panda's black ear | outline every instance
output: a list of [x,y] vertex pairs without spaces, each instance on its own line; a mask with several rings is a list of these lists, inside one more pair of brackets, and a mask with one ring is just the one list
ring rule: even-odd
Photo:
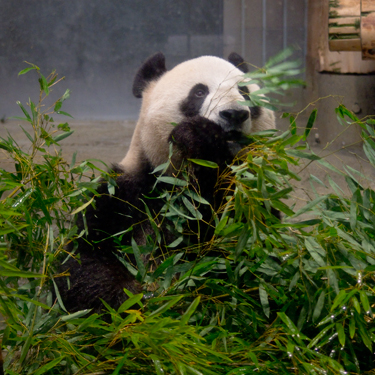
[[249,71],[248,65],[240,55],[234,52],[233,52],[229,55],[228,60],[231,63],[244,73],[248,73]]
[[142,93],[147,86],[150,82],[157,79],[163,75],[166,71],[165,62],[165,56],[159,52],[148,58],[143,64],[138,71],[134,79],[133,86],[133,95],[138,98],[142,98]]

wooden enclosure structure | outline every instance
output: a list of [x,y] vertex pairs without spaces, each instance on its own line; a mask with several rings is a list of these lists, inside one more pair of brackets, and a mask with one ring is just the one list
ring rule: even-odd
[[375,59],[375,0],[329,0],[329,47],[330,51],[362,51],[362,59]]

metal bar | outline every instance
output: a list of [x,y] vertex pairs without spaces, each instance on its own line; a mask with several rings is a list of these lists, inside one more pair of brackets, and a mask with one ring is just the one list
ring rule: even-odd
[[241,0],[241,53],[242,57],[246,59],[246,54],[245,41],[245,0]]
[[266,46],[267,48],[266,37],[267,19],[266,15],[267,7],[266,0],[263,0],[262,3],[262,65],[264,66],[266,62]]
[[[304,3],[305,3],[304,22],[304,37],[303,56],[303,67],[305,68],[305,67],[307,55],[307,51],[308,35],[308,0],[305,0]],[[306,78],[306,69],[305,69],[304,70],[304,74],[303,72],[304,78]]]
[[287,39],[288,38],[287,25],[288,22],[287,11],[288,0],[284,0],[283,3],[283,47],[284,51],[288,46]]

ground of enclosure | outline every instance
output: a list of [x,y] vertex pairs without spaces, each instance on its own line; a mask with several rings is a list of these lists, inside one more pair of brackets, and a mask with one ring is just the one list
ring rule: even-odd
[[[77,162],[87,159],[94,159],[101,160],[109,166],[113,163],[121,161],[127,151],[135,125],[135,121],[74,121],[68,122],[75,133],[61,142],[64,157],[70,162],[72,155],[77,152],[76,158]],[[368,162],[360,146],[353,148],[333,149],[312,141],[311,150],[318,155],[322,156],[326,155],[324,159],[342,171],[346,164],[362,173],[354,175],[364,186],[375,186],[375,170]],[[308,163],[304,162],[295,170],[302,180],[294,182],[298,187],[293,194],[290,204],[294,202],[299,206],[305,201],[314,198],[314,191],[310,183],[310,174],[314,175],[326,185],[327,189],[315,181],[314,186],[319,194],[331,191],[327,178],[327,173],[345,190],[346,185],[344,179],[332,171],[322,167],[318,162]],[[8,120],[0,125],[0,137],[7,137],[8,131],[23,149],[27,149],[30,143],[19,125],[19,120]],[[13,167],[4,150],[0,150],[0,166],[7,169]],[[28,125],[22,124],[27,129]]]

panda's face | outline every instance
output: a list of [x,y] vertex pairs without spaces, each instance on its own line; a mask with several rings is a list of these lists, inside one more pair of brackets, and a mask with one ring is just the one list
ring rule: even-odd
[[[239,84],[243,79],[243,73],[229,62],[213,56],[204,56],[180,64],[165,74],[143,94],[144,100],[149,96],[153,98],[144,114],[151,122],[154,116],[158,116],[158,123],[163,118],[164,125],[170,130],[169,124],[173,122],[179,122],[198,115],[206,118],[220,125],[226,132],[251,133],[251,122],[250,109],[238,103],[244,100],[246,87],[240,89]],[[159,112],[163,108],[162,114]]]
[[175,125],[198,115],[204,117],[221,126],[228,135],[227,140],[236,139],[238,135],[266,129],[274,128],[274,115],[268,110],[256,107],[250,108],[240,104],[248,93],[259,89],[255,84],[240,88],[239,84],[243,79],[243,73],[248,70],[235,66],[247,66],[241,57],[234,53],[229,56],[229,62],[221,58],[210,56],[205,56],[183,62],[168,72],[165,67],[165,58],[163,54],[158,53],[146,60],[136,74],[133,85],[133,94],[137,97],[142,99],[142,105],[138,122],[136,126],[129,150],[127,154],[120,164],[130,171],[138,171],[150,166],[155,167],[167,161],[169,153],[169,137]]

